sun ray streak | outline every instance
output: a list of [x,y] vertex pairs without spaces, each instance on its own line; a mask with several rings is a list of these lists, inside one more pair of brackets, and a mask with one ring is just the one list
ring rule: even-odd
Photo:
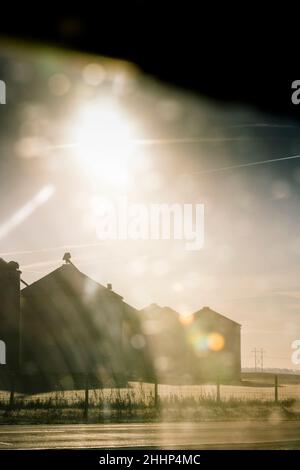
[[191,174],[203,174],[214,173],[228,170],[241,168],[246,167],[255,166],[278,162],[288,160],[296,159],[300,158],[300,155],[295,155],[291,156],[278,158],[259,161],[246,163],[242,164],[232,165],[224,167],[217,168],[199,171],[200,172],[194,172]]
[[18,226],[22,224],[33,212],[48,201],[53,195],[55,191],[55,187],[49,184],[43,187],[33,198],[20,208],[5,222],[0,226],[0,240],[6,236],[13,230]]

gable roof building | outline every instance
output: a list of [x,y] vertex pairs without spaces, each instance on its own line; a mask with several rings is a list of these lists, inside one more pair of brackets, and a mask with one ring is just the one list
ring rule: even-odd
[[91,387],[110,386],[121,386],[134,379],[172,383],[196,383],[219,379],[239,381],[241,369],[240,325],[206,306],[192,315],[184,316],[170,308],[153,304],[139,311],[125,302],[122,296],[113,291],[111,284],[104,286],[85,275],[71,262],[70,255],[65,254],[65,264],[20,291],[20,271],[17,263],[0,261],[0,337],[7,345],[7,366],[0,366],[0,388],[7,387],[12,377],[18,377],[17,389],[24,392],[82,388],[88,380]]
[[191,322],[186,325],[186,333],[190,346],[190,357],[194,365],[193,367],[195,375],[198,380],[207,380],[240,381],[241,369],[241,326],[242,325],[206,306],[199,310],[193,313]]
[[220,380],[233,382],[240,381],[241,367],[241,337],[240,333],[241,327],[238,323],[213,310],[208,307],[204,307],[200,310],[190,315],[181,315],[168,307],[161,307],[156,304],[152,304],[140,311],[143,331],[147,338],[152,356],[156,374],[161,382],[174,383],[195,383]]
[[[136,377],[145,379],[152,374],[150,361],[147,357],[147,349],[146,345],[140,350],[132,346],[131,338],[140,331],[138,313],[133,307],[123,301],[123,297],[113,291],[109,283],[106,288],[84,274],[69,261],[65,264],[18,292],[19,306],[13,318],[7,307],[4,317],[11,319],[7,331],[15,331],[13,337],[11,333],[4,335],[9,345],[14,344],[13,357],[7,363],[7,369],[18,375],[18,388],[24,392],[43,391],[61,388],[83,388],[87,379],[93,387],[106,386],[119,386]],[[6,297],[6,304],[11,304],[12,296]],[[6,305],[3,299],[0,305]],[[15,345],[19,345],[18,351]]]

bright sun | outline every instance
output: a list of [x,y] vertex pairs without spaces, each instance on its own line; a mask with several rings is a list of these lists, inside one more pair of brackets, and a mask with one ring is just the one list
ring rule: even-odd
[[108,104],[91,105],[81,109],[72,128],[72,140],[76,142],[75,151],[81,165],[89,175],[97,180],[113,186],[122,187],[126,187],[130,184],[131,170],[131,163],[130,159],[135,147],[133,128],[133,124],[128,117],[124,115],[116,105],[110,103]]

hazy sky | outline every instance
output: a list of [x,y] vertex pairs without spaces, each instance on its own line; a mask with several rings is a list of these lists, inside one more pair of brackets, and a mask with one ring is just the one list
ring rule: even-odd
[[[141,308],[152,302],[169,306],[182,313],[195,311],[205,304],[242,324],[243,366],[253,366],[251,351],[254,347],[266,349],[265,366],[296,368],[291,362],[291,342],[300,338],[300,219],[299,215],[300,183],[300,158],[252,166],[241,166],[249,163],[300,155],[300,129],[296,123],[233,104],[222,104],[172,88],[142,74],[131,65],[100,58],[40,49],[10,48],[6,46],[0,49],[0,78],[7,82],[7,105],[0,105],[0,256],[19,261],[23,279],[30,283],[59,266],[65,251],[71,251],[73,262],[84,272],[103,284],[111,281],[114,289],[135,307]],[[99,241],[96,236],[95,215],[99,200],[127,196],[129,203],[203,203],[205,207],[205,244],[201,251],[186,251],[184,241]]]

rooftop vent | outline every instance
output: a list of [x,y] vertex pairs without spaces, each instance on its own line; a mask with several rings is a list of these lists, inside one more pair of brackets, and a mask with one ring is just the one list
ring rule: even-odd
[[63,257],[63,262],[64,260],[66,264],[71,264],[71,254],[68,252],[66,252]]

